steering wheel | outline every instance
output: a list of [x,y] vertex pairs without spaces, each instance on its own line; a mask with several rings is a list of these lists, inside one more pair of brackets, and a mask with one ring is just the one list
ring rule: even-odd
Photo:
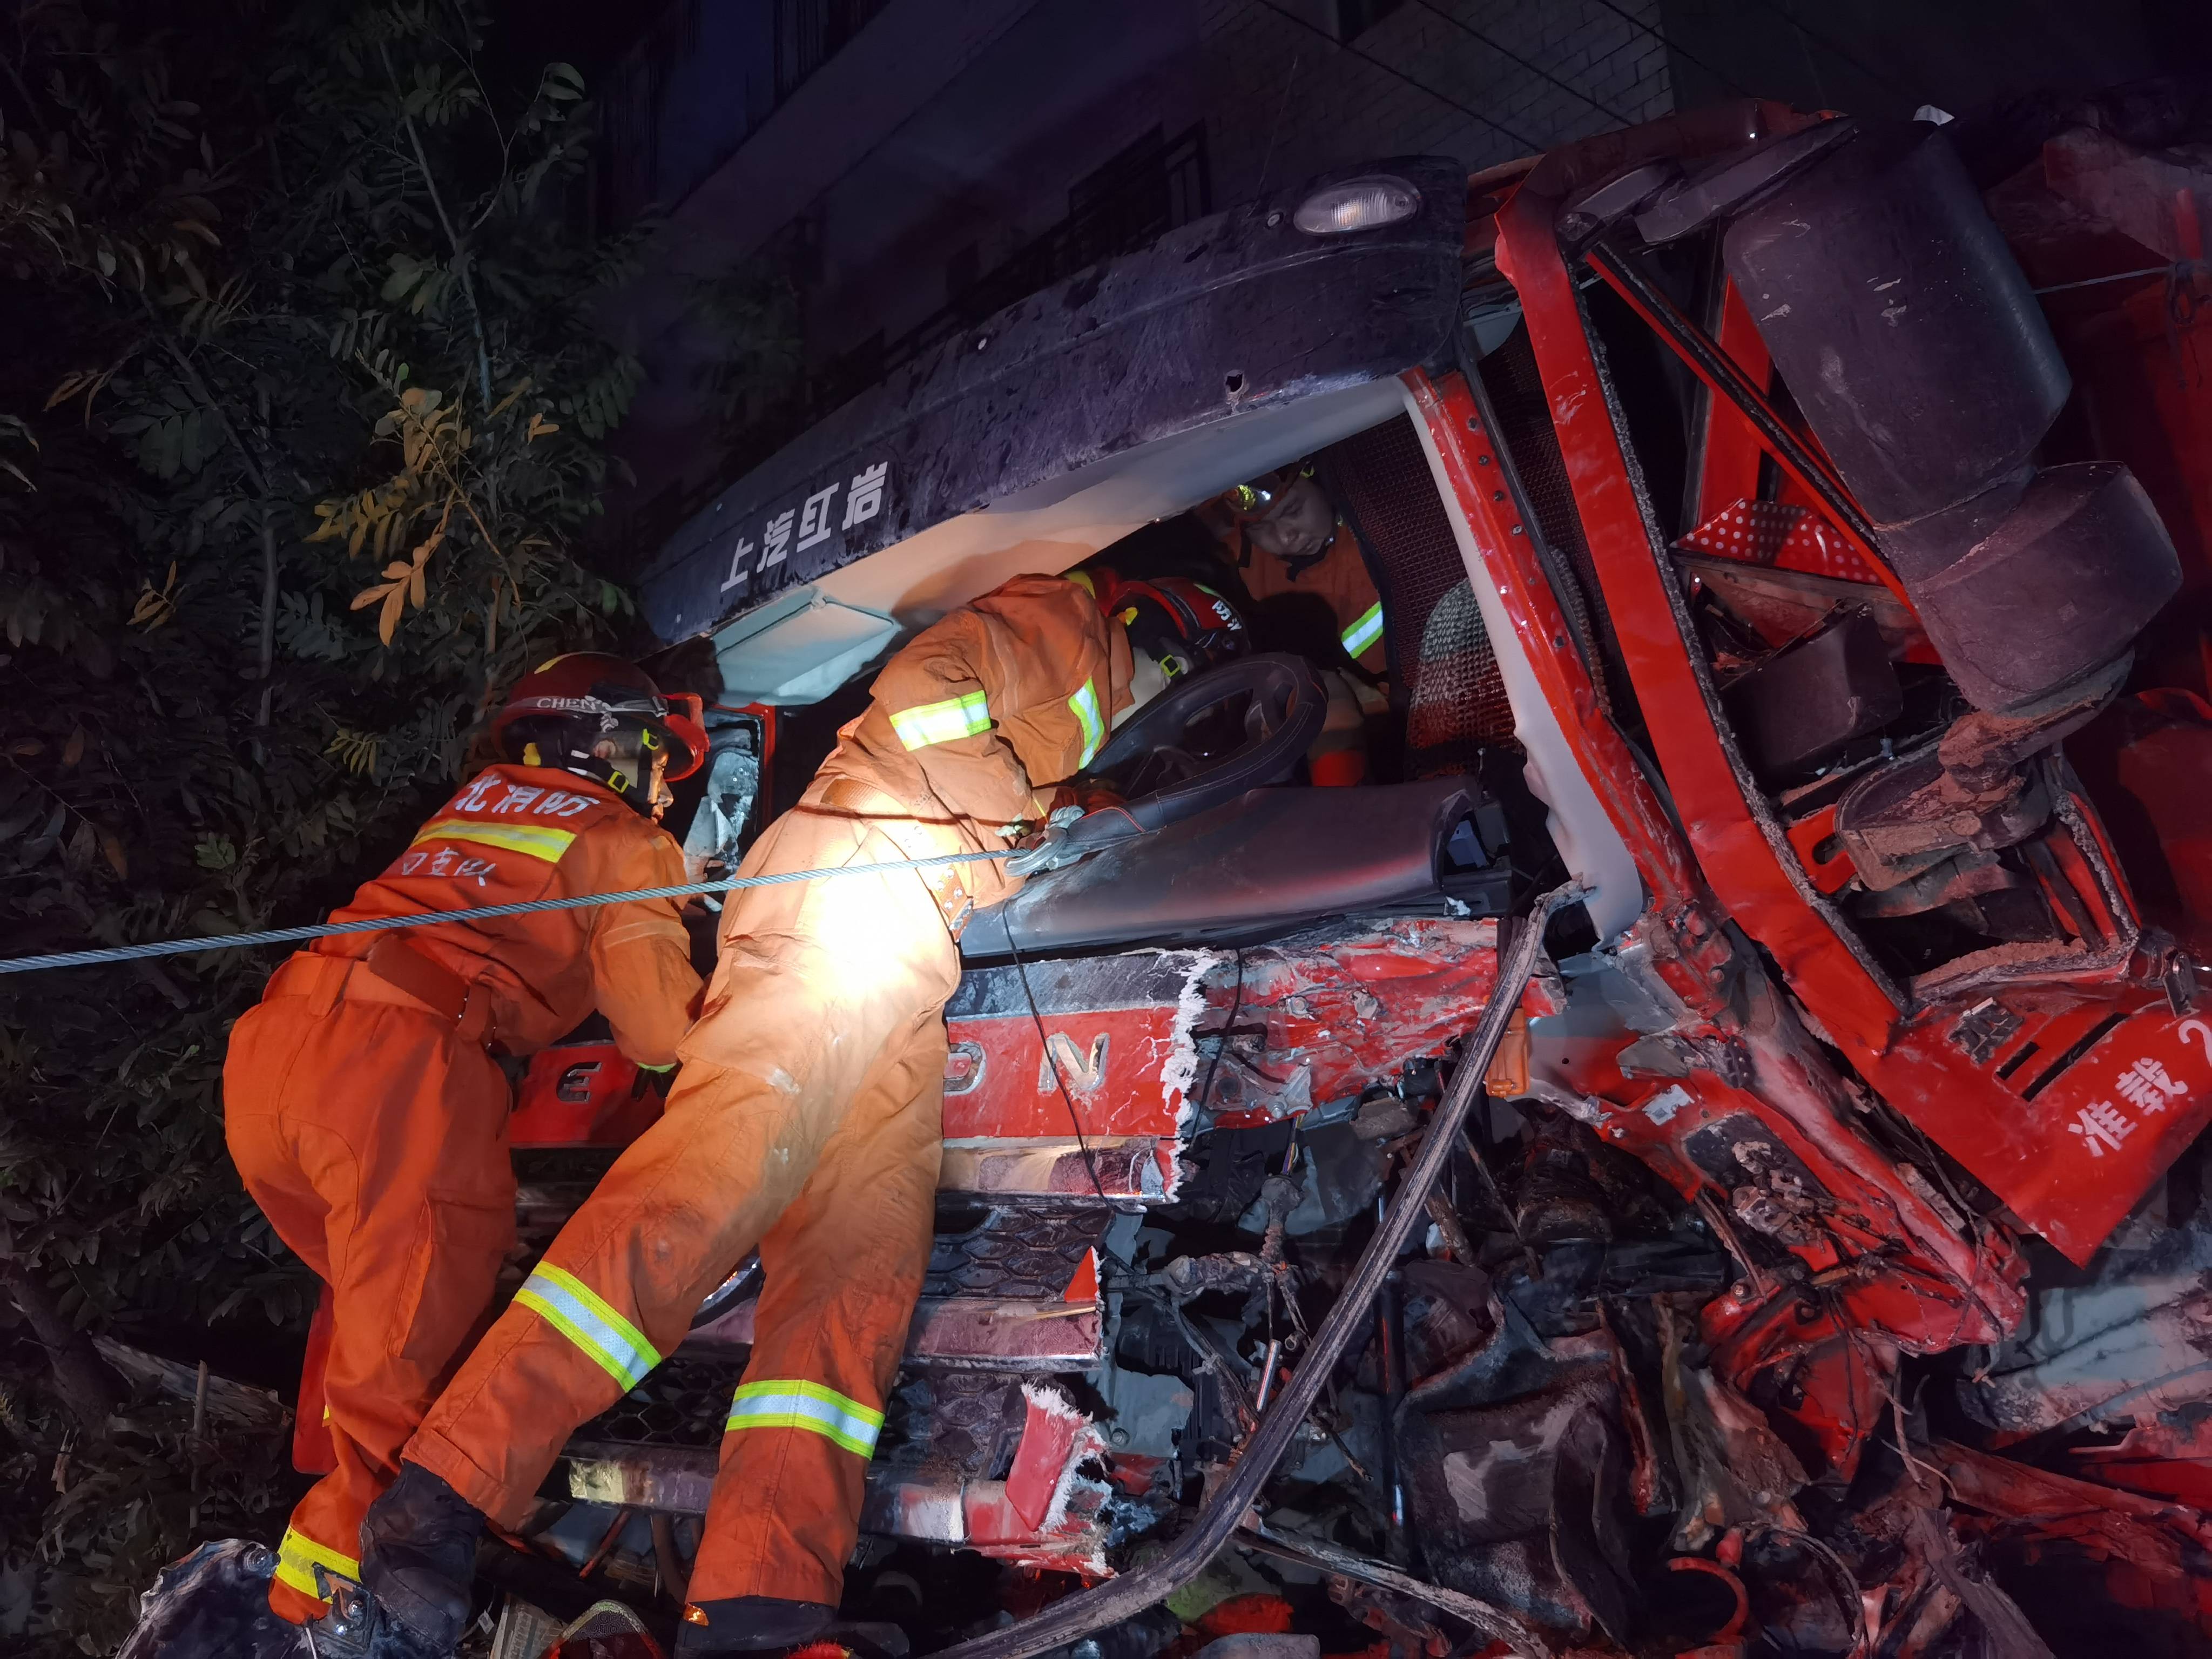
[[1326,713],[1326,694],[1311,665],[1304,657],[1269,653],[1238,659],[1190,678],[1147,704],[1115,733],[1081,777],[1126,796],[1122,805],[1091,813],[1066,831],[1070,848],[1091,850],[1166,826],[1257,788],[1280,783],[1290,776],[1320,732]]

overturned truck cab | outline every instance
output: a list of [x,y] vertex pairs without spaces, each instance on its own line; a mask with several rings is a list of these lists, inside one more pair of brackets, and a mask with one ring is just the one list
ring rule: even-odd
[[[1772,1651],[1936,1655],[2124,1627],[2175,1652],[2212,1631],[2203,1443],[2212,1242],[2192,1150],[2212,1113],[2212,891],[2207,314],[2172,205],[2212,176],[2075,115],[1989,127],[1860,121],[1748,100],[1601,137],[1472,179],[1439,158],[1387,159],[1188,226],[1017,305],[854,401],[697,510],[642,574],[645,613],[670,647],[709,641],[727,752],[692,846],[730,863],[781,769],[773,734],[917,628],[1008,577],[1128,554],[1241,482],[1294,468],[1323,489],[1380,595],[1387,666],[1369,702],[1375,781],[1319,788],[1306,767],[1317,664],[1289,647],[1192,682],[1114,738],[1091,767],[1132,804],[1090,854],[967,921],[950,1034],[938,1249],[873,1468],[857,1597],[965,1659],[1015,1659],[1088,1637],[1137,1656],[1262,1614],[1340,1651]],[[669,1363],[570,1446],[560,1502],[686,1516],[702,1509],[722,1405],[743,1364],[758,1273],[740,1269]],[[653,1104],[589,1045],[547,1052],[514,1128],[540,1231]],[[2178,274],[2114,282],[2149,252]]]

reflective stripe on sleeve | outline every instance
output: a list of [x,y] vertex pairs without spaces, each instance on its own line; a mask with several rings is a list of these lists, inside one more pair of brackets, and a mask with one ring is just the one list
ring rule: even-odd
[[1084,734],[1084,745],[1077,769],[1089,763],[1103,744],[1104,730],[1093,679],[1087,679],[1081,689],[1068,699],[1068,705],[1081,726]]
[[864,1459],[871,1456],[884,1420],[882,1413],[823,1385],[799,1380],[777,1380],[742,1385],[736,1390],[725,1431],[730,1432],[776,1427],[799,1429],[819,1434]]
[[1382,608],[1379,599],[1347,628],[1340,637],[1346,655],[1358,659],[1381,637],[1383,625]]
[[432,840],[471,842],[512,851],[550,863],[557,863],[576,839],[574,832],[555,828],[480,823],[465,819],[441,819],[426,825],[413,840],[414,846]]
[[903,745],[908,751],[985,732],[992,726],[984,692],[979,690],[958,696],[892,713],[889,719]]
[[362,1575],[358,1561],[288,1528],[280,1546],[275,1577],[287,1586],[304,1595],[319,1600],[324,1594],[315,1579],[314,1566],[320,1565],[330,1574],[357,1583]]
[[515,1296],[515,1303],[538,1313],[622,1384],[625,1392],[635,1387],[663,1358],[628,1320],[572,1274],[542,1262]]

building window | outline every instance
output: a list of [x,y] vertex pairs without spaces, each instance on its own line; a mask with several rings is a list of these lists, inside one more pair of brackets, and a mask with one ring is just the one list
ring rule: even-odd
[[[604,138],[596,156],[600,212],[608,223],[626,224],[651,202],[671,205],[683,199],[809,78],[886,8],[890,0],[742,0],[748,25],[741,49],[744,60],[726,65],[740,93],[711,116],[696,98],[672,112],[663,102],[681,66],[697,58],[705,6],[739,12],[741,0],[664,0],[651,22],[597,88]],[[661,150],[662,124],[669,117],[685,125],[691,140],[677,147],[684,157],[679,172],[669,172]],[[749,105],[741,88],[772,77],[772,94]],[[698,142],[703,130],[712,144]]]
[[1178,227],[1212,212],[1210,185],[1204,124],[1200,122],[1168,143],[1163,160],[1168,184],[1169,226]]
[[963,244],[945,260],[946,305],[888,343],[878,335],[810,377],[805,405],[815,416],[826,412],[866,386],[922,356],[964,329],[1101,259],[1136,251],[1166,232],[1212,210],[1202,122],[1170,137],[1156,126],[1070,186],[1068,216],[983,271],[978,243]]
[[1201,216],[1210,210],[1210,191],[1202,123],[1170,139],[1157,125],[1070,187],[1068,216],[1053,279],[1099,258],[1139,247],[1167,230]]

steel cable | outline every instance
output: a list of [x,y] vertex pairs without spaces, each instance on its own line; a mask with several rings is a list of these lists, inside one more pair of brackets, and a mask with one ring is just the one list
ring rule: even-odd
[[439,923],[485,920],[549,911],[584,908],[617,902],[704,895],[791,883],[1009,859],[1020,849],[1001,849],[800,871],[589,895],[283,928],[0,959],[0,975],[302,941],[347,934],[394,930]]

